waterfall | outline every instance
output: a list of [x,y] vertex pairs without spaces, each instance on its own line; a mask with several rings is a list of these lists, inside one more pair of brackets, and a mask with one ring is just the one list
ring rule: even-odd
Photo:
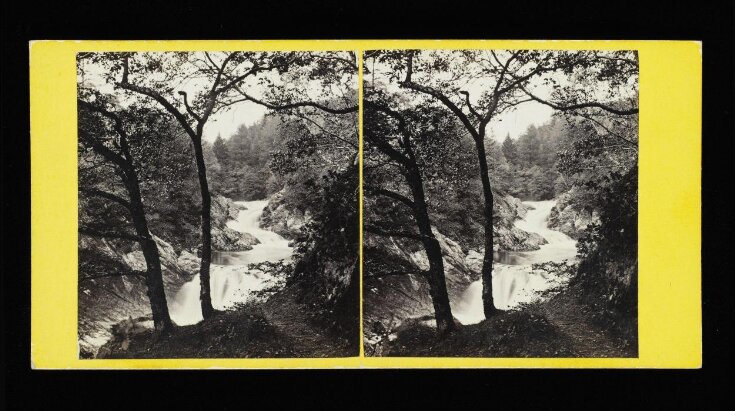
[[[497,308],[507,310],[515,307],[523,303],[529,303],[538,299],[538,292],[559,286],[565,280],[560,277],[532,270],[532,264],[550,261],[559,262],[576,258],[576,241],[572,239],[563,233],[548,228],[548,218],[552,209],[556,202],[552,201],[526,201],[522,204],[532,207],[523,219],[515,221],[515,226],[526,231],[539,234],[547,240],[547,244],[541,245],[539,250],[513,253],[515,258],[507,260],[516,263],[512,265],[495,262],[493,270],[493,297]],[[482,280],[474,282],[467,288],[458,302],[452,304],[453,315],[463,324],[475,324],[485,319],[482,302]]]
[[[260,218],[268,202],[267,200],[235,202],[245,208],[240,211],[236,220],[228,221],[227,226],[235,230],[253,235],[261,242],[248,251],[236,252],[218,252],[219,260],[227,261],[227,264],[211,264],[210,281],[212,304],[216,310],[226,310],[249,300],[254,292],[262,290],[274,283],[274,277],[258,269],[248,269],[248,265],[267,261],[274,262],[291,259],[292,250],[288,241],[276,233],[262,229],[259,224]],[[201,288],[198,274],[190,281],[183,285],[170,302],[170,316],[177,325],[190,325],[203,321],[199,296]]]

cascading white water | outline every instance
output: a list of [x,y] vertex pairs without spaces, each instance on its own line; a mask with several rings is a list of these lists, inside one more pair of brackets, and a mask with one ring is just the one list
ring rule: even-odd
[[[226,264],[212,264],[210,270],[210,281],[212,304],[215,309],[224,310],[246,301],[256,291],[262,290],[273,283],[274,277],[258,269],[248,269],[248,264],[259,263],[267,261],[272,262],[291,259],[292,251],[288,241],[276,233],[260,228],[259,221],[268,200],[235,202],[246,208],[239,212],[237,220],[228,221],[227,225],[234,230],[254,235],[260,242],[250,250],[241,252],[219,252],[217,260],[226,262]],[[177,325],[190,325],[202,321],[202,316],[199,296],[200,292],[200,278],[198,273],[191,281],[183,285],[170,302],[170,316]]]
[[[496,262],[493,266],[493,296],[497,309],[509,309],[524,303],[528,303],[538,299],[538,292],[558,286],[563,282],[563,278],[540,271],[533,271],[530,265],[550,261],[557,262],[576,259],[576,241],[562,233],[548,228],[548,217],[556,201],[526,201],[522,203],[533,208],[527,212],[524,219],[515,221],[515,226],[523,230],[539,234],[547,240],[547,244],[542,245],[539,250],[513,253],[515,265],[504,264]],[[463,324],[475,324],[485,319],[483,310],[482,297],[482,280],[474,281],[467,289],[458,302],[452,304],[453,315]]]

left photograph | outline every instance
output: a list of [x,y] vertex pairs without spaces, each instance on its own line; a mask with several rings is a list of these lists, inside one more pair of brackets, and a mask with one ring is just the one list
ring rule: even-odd
[[359,355],[359,252],[358,61],[356,52],[214,52],[114,52],[77,54],[78,169],[78,334],[79,358],[303,358],[350,357]]

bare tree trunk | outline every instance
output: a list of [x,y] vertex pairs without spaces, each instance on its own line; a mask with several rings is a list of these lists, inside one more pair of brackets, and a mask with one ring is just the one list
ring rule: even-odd
[[483,287],[482,291],[483,309],[486,320],[490,318],[498,311],[494,304],[492,279],[494,247],[493,216],[493,206],[494,200],[490,182],[484,142],[484,138],[480,137],[475,139],[480,171],[480,177],[482,182],[484,202],[484,254],[481,274]]
[[433,233],[426,203],[422,180],[418,170],[414,169],[407,173],[408,180],[414,200],[414,215],[416,219],[422,243],[426,252],[429,265],[429,269],[426,273],[426,277],[434,310],[438,333],[443,336],[457,328],[452,313],[447,288],[441,249],[438,241]]
[[209,190],[201,141],[194,143],[194,148],[202,201],[201,216],[201,237],[202,241],[200,273],[200,281],[201,285],[200,298],[202,314],[203,318],[207,319],[212,315],[214,311],[211,300],[210,281],[210,269],[212,248],[211,247],[211,195]]
[[139,241],[147,267],[146,276],[147,293],[151,306],[154,325],[157,330],[164,330],[173,326],[167,305],[167,301],[164,288],[160,256],[157,245],[149,230],[136,173],[131,167],[125,171],[125,183],[130,199],[130,212],[137,235],[143,238]]

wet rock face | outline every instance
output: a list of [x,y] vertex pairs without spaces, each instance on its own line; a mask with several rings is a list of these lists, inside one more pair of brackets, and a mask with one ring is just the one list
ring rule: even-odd
[[311,221],[311,216],[308,211],[304,213],[299,210],[289,209],[283,201],[283,190],[273,195],[268,204],[264,209],[260,219],[260,224],[262,228],[272,231],[287,239],[293,239],[297,238],[302,234],[302,230],[307,223]]
[[240,211],[246,209],[246,206],[234,202],[230,199],[221,195],[217,195],[213,197],[211,214],[212,218],[212,249],[218,251],[246,251],[251,250],[253,245],[261,243],[260,241],[252,235],[248,233],[241,233],[231,228],[227,227],[227,222],[238,218]]
[[192,273],[192,275],[198,272],[200,268],[200,258],[193,254],[185,250],[183,250],[177,259],[177,263],[180,268],[181,269],[189,273]]
[[[363,306],[365,330],[379,323],[390,329],[398,327],[404,319],[414,317],[433,316],[433,307],[429,294],[429,287],[424,277],[418,274],[405,274],[372,279],[364,278],[365,287],[363,294],[366,302]],[[479,278],[480,271],[467,262],[467,257],[458,243],[434,229],[435,236],[439,242],[442,251],[446,282],[450,300],[456,300],[472,282]],[[428,260],[423,249],[412,251],[404,245],[393,239],[375,236],[366,236],[364,244],[366,260],[373,258],[391,262],[397,267],[404,266],[409,270],[418,271],[428,269]],[[482,260],[480,255],[480,266]],[[366,261],[368,267],[370,262]]]
[[574,194],[573,190],[560,195],[556,204],[551,210],[549,217],[548,224],[549,228],[562,232],[575,240],[579,239],[590,224],[595,224],[599,222],[599,213],[595,210],[584,209],[574,205],[572,199]]
[[212,229],[212,249],[219,251],[246,251],[251,250],[253,245],[261,243],[258,239],[249,233],[242,233],[228,227],[225,227],[221,229]]
[[496,195],[494,205],[494,250],[513,251],[527,251],[538,250],[541,245],[548,243],[543,237],[535,233],[527,232],[515,226],[514,222],[525,217],[529,207],[525,205],[519,199],[509,195],[501,196]]
[[237,219],[239,212],[244,206],[237,205],[230,199],[221,195],[216,195],[212,198],[211,215],[213,226],[224,226],[227,221]]
[[[136,276],[121,276],[100,278],[81,282],[78,287],[78,332],[80,356],[84,358],[94,357],[97,353],[97,349],[112,336],[112,327],[125,319],[151,316],[150,305],[144,278]],[[160,255],[165,292],[170,300],[182,285],[199,272],[199,258],[184,250],[178,256],[171,244],[154,235]],[[105,240],[83,238],[80,242],[80,250],[93,250],[123,263],[133,270],[146,271],[146,265],[144,257],[137,244],[126,251]],[[99,275],[105,273],[80,273],[80,275]]]

